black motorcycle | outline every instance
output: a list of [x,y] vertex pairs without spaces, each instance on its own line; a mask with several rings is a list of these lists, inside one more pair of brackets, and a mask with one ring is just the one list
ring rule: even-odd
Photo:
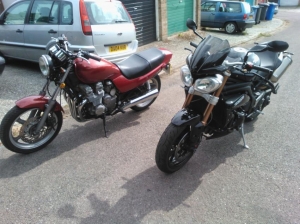
[[275,84],[283,74],[287,68],[292,62],[292,53],[285,52],[289,46],[285,41],[273,41],[256,45],[249,50],[241,48],[231,48],[227,40],[223,40],[209,35],[204,39],[196,32],[197,26],[193,20],[187,19],[187,27],[193,30],[195,34],[203,39],[199,44],[189,43],[196,48],[194,52],[189,49],[191,53],[186,59],[186,65],[181,68],[181,79],[184,84],[186,98],[182,108],[174,117],[162,135],[157,146],[156,153],[156,163],[159,169],[164,172],[169,173],[175,172],[185,165],[195,152],[204,136],[207,139],[211,139],[224,136],[235,130],[240,132],[244,143],[244,147],[248,148],[245,141],[243,125],[245,121],[255,119],[270,102],[270,97],[271,93],[277,94],[279,84]]

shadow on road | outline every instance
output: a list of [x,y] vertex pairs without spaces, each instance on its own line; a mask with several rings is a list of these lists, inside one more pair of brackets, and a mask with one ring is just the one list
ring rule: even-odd
[[[204,175],[213,171],[220,165],[226,162],[228,158],[233,157],[244,150],[240,142],[240,137],[238,133],[227,136],[231,141],[222,138],[203,142],[193,159],[181,170],[171,175],[167,175],[159,171],[157,167],[152,167],[140,173],[133,178],[128,180],[124,178],[126,182],[121,189],[126,189],[127,194],[119,199],[117,203],[111,206],[109,202],[105,200],[101,200],[97,195],[105,198],[106,196],[101,193],[101,189],[97,192],[90,193],[86,196],[93,211],[93,215],[85,218],[76,215],[76,211],[81,214],[80,208],[68,203],[58,210],[58,216],[63,219],[71,219],[76,220],[76,223],[126,223],[131,224],[136,223],[140,223],[145,216],[154,211],[170,211],[180,205],[190,207],[184,201],[193,194],[201,184]],[[253,125],[247,125],[246,132],[251,132],[253,129]],[[225,142],[229,142],[226,146]],[[159,219],[155,221],[163,221]],[[76,203],[77,205],[83,203]]]

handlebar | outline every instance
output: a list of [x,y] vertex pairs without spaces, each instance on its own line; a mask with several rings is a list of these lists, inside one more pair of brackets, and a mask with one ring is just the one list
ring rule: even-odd
[[198,47],[198,45],[192,42],[190,42],[190,45],[196,48]]
[[90,54],[90,53],[85,51],[81,51],[81,55],[82,54],[84,58],[88,59],[92,59],[100,62],[101,60],[101,58],[95,55]]
[[248,61],[245,65],[243,62],[232,62],[224,61],[224,65],[230,67],[238,65],[242,65],[243,68],[249,70],[249,71],[253,69],[257,70],[258,71],[267,72],[265,73],[272,74],[273,72],[273,70],[266,68],[258,66],[256,66],[253,64],[249,62]]
[[248,70],[250,70],[254,69],[260,71],[265,72],[269,74],[273,74],[273,70],[266,68],[258,66],[252,65],[254,64],[247,62],[249,63],[246,63],[244,67]]

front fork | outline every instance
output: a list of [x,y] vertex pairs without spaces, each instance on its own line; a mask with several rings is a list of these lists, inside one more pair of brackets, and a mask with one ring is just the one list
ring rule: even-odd
[[[190,144],[190,150],[194,150],[197,149],[199,144],[201,140],[201,135],[204,131],[205,127],[215,105],[209,102],[204,113],[202,121],[199,119],[193,119],[195,124],[191,125]],[[231,74],[230,71],[225,71],[223,74],[223,81],[220,87],[213,95],[215,98],[219,98],[220,95],[227,81]],[[182,107],[183,111],[187,111],[188,108],[192,100],[194,95],[189,93],[188,94]]]
[[[70,64],[67,69],[67,70],[63,71],[65,72],[61,80],[60,81],[60,85],[57,85],[53,94],[49,100],[47,105],[45,105],[45,109],[46,108],[37,126],[34,132],[34,134],[38,134],[43,126],[48,116],[48,115],[53,109],[56,104],[56,99],[59,93],[61,88],[65,86],[63,85],[62,85],[66,79],[73,65],[70,62]],[[40,93],[40,95],[45,96],[46,92],[46,89],[49,84],[50,80],[47,80],[47,82],[43,89]]]

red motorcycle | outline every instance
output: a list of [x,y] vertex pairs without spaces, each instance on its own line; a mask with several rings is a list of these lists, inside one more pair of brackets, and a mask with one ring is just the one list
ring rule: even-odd
[[[14,152],[26,154],[38,151],[43,148],[52,141],[56,137],[60,130],[63,122],[62,112],[64,111],[60,103],[55,100],[61,93],[68,104],[72,116],[76,121],[81,122],[99,118],[103,119],[104,132],[106,137],[106,116],[116,114],[124,111],[129,108],[136,111],[141,111],[147,108],[154,102],[160,91],[161,83],[158,73],[164,69],[169,72],[172,53],[165,49],[151,48],[141,52],[132,55],[128,58],[118,63],[112,63],[93,54],[79,50],[76,54],[68,50],[68,42],[65,36],[54,39],[56,44],[49,49],[48,55],[42,55],[39,60],[39,64],[42,74],[47,77],[47,81],[39,95],[29,96],[17,101],[15,106],[6,114],[1,123],[0,130],[0,137],[3,144],[6,148]],[[57,86],[51,95],[49,91],[49,86],[52,81]],[[49,96],[45,96],[48,91]]]

